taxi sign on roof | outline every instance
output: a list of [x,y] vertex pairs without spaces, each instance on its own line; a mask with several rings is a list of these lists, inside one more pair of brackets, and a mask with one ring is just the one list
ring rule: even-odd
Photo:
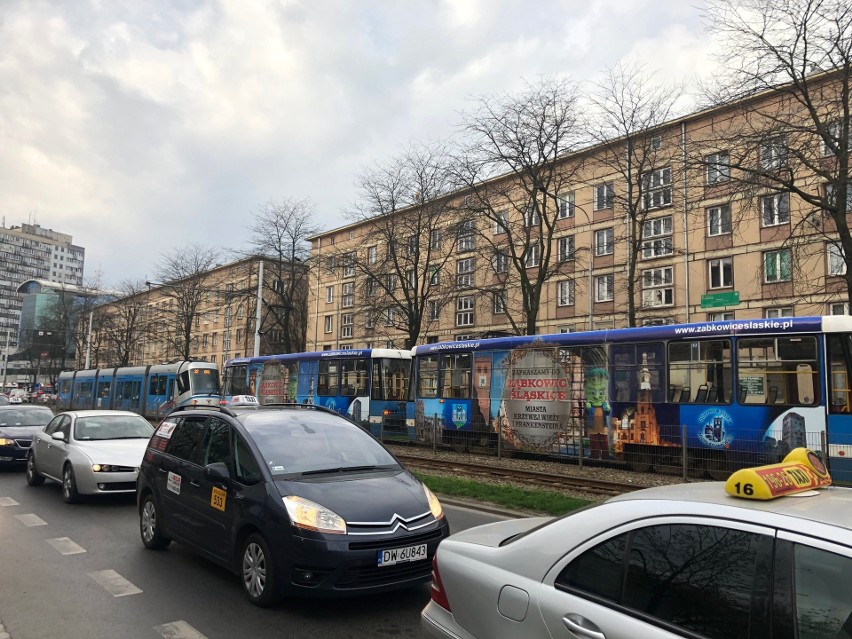
[[793,449],[780,463],[736,471],[726,481],[725,490],[729,495],[758,500],[767,500],[788,494],[797,493],[829,485],[831,484],[831,478],[824,464],[815,453],[806,448]]

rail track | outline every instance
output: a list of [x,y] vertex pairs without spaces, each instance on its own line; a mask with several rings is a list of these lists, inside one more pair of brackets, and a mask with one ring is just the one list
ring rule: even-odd
[[426,471],[432,470],[444,473],[450,473],[472,478],[479,477],[494,480],[501,480],[521,485],[554,490],[569,490],[585,492],[603,496],[612,496],[641,489],[643,486],[575,476],[556,475],[547,473],[488,465],[478,463],[444,460],[396,453],[396,457],[410,468]]

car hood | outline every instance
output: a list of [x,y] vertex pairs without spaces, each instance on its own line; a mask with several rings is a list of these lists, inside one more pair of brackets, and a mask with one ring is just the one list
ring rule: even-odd
[[449,539],[456,541],[490,547],[497,547],[508,538],[528,531],[547,522],[552,521],[552,517],[545,516],[506,520],[478,526],[453,534]]
[[430,510],[422,484],[405,470],[394,471],[346,473],[336,475],[313,476],[309,479],[279,480],[274,483],[282,496],[295,495],[312,501],[332,510],[348,522],[390,522],[395,515],[406,518],[422,515]]
[[93,463],[108,464],[132,467],[140,467],[149,439],[118,439],[116,440],[109,440],[82,442],[76,442],[75,446],[77,450],[85,454]]
[[32,439],[34,434],[43,430],[45,426],[16,426],[12,427],[6,426],[0,426],[0,437],[6,437],[14,439]]

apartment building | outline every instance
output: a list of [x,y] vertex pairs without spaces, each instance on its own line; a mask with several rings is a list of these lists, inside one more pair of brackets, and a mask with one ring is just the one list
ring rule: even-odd
[[[615,139],[563,156],[555,173],[564,179],[528,185],[511,173],[429,202],[433,224],[405,225],[410,218],[423,219],[424,202],[311,237],[313,265],[309,304],[308,348],[320,350],[404,345],[411,336],[397,319],[409,299],[423,306],[418,343],[526,332],[514,314],[527,303],[536,306],[534,332],[543,334],[653,324],[848,313],[846,263],[833,219],[824,209],[834,202],[827,177],[842,164],[837,149],[848,159],[848,143],[831,149],[808,119],[808,115],[789,87],[686,115],[625,139]],[[823,97],[821,122],[840,130],[842,122],[831,120],[841,85],[830,73],[813,80],[809,89]],[[528,283],[547,267],[538,296]],[[369,265],[392,264],[380,277]],[[627,174],[623,157],[631,157],[637,169]],[[525,277],[511,276],[513,265],[519,265]],[[427,298],[420,294],[426,284],[435,285]]]

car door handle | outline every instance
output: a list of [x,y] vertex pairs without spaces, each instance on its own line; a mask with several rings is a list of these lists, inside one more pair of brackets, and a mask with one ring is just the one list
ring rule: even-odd
[[163,474],[167,474],[168,472],[168,470],[162,467],[158,467],[158,471]]
[[189,483],[194,487],[200,487],[200,483],[199,482],[191,479]]
[[580,615],[574,614],[566,614],[563,618],[563,622],[567,629],[576,635],[590,639],[605,639],[605,634],[601,632],[599,628],[594,624]]

